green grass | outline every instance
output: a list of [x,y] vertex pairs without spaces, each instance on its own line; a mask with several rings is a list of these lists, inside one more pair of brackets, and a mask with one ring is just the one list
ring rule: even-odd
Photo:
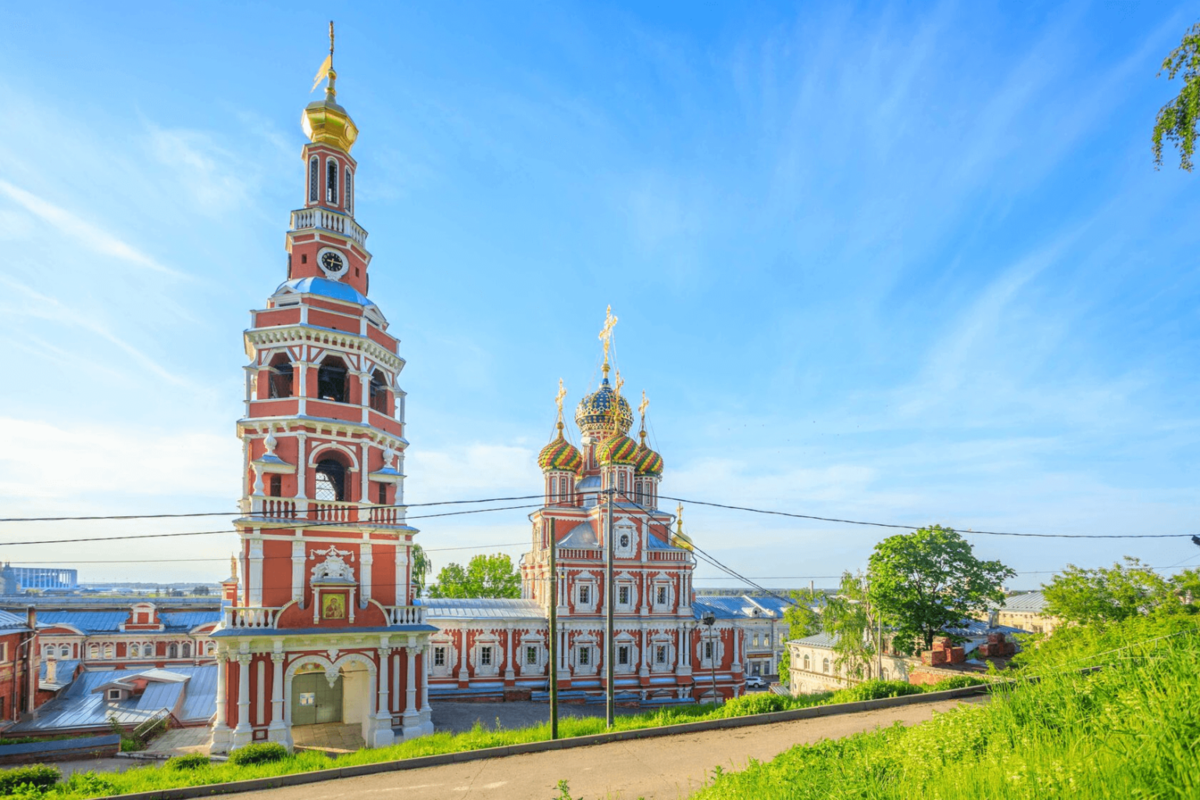
[[[838,740],[796,747],[765,763],[755,761],[743,772],[723,773],[695,796],[699,800],[842,798],[953,800],[1040,798],[1200,798],[1200,630],[1195,617],[1141,618],[1104,628],[1062,629],[1021,656],[1022,678],[995,693],[988,705],[963,707],[910,729],[899,726]],[[1102,664],[1101,671],[1081,675],[1080,668]]]
[[[517,730],[488,730],[477,724],[471,731],[460,734],[438,733],[384,748],[366,749],[340,756],[334,761],[322,753],[306,752],[288,756],[276,762],[250,765],[236,765],[231,763],[189,764],[195,768],[163,770],[155,766],[134,768],[121,773],[81,773],[37,796],[71,799],[237,781],[347,766],[548,740],[550,736],[549,723]],[[895,682],[872,682],[841,692],[788,697],[765,693],[750,694],[715,708],[712,704],[666,707],[650,712],[616,717],[615,730],[633,730],[714,719],[783,711],[833,703],[910,693],[915,687]],[[603,718],[562,717],[559,722],[559,738],[570,738],[607,732]],[[917,691],[937,690],[940,686]]]

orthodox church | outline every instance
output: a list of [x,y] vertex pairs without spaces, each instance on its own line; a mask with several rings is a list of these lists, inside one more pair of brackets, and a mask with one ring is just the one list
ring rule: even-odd
[[[694,557],[678,516],[658,509],[664,459],[646,445],[644,397],[638,441],[628,436],[634,419],[618,373],[610,384],[611,311],[604,327],[604,380],[576,408],[581,447],[566,440],[560,383],[556,434],[537,459],[544,475],[544,506],[531,515],[531,550],[521,559],[522,600],[421,600],[413,591],[411,550],[417,530],[407,524],[404,496],[405,396],[397,381],[405,364],[382,310],[368,297],[370,257],[366,232],[354,219],[357,164],[350,154],[359,130],[337,99],[331,48],[325,96],[303,110],[303,206],[293,212],[286,236],[287,275],[245,331],[245,413],[236,426],[244,447],[241,515],[234,523],[241,545],[224,588],[225,608],[212,637],[218,674],[210,751],[221,754],[252,742],[273,741],[291,747],[294,727],[329,722],[359,725],[368,748],[433,732],[430,699],[542,699],[548,691],[550,586],[557,585],[559,696],[566,702],[595,702],[604,698],[607,661],[612,659],[616,700],[630,705],[685,703],[744,692],[744,634],[728,616],[702,626],[692,590]],[[605,613],[612,604],[616,631],[612,652],[605,652]],[[610,536],[614,560],[611,592],[604,578]],[[557,569],[550,570],[550,547],[556,547]]]

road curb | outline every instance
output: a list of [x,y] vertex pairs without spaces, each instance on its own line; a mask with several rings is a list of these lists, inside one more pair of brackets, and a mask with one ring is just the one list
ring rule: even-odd
[[308,784],[346,778],[527,754],[585,747],[608,743],[817,718],[911,705],[932,703],[989,693],[993,685],[983,685],[945,691],[813,707],[777,712],[575,737],[440,754],[271,777],[109,796],[99,800],[182,800]]

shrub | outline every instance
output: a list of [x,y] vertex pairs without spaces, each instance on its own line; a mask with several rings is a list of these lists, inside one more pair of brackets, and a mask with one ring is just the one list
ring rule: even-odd
[[115,783],[107,776],[102,776],[92,772],[78,772],[73,774],[61,784],[59,790],[69,795],[91,798],[107,796],[119,793]]
[[208,766],[211,762],[207,755],[200,753],[192,753],[173,757],[167,760],[164,765],[164,769],[173,770],[193,770]]
[[944,691],[981,685],[989,682],[970,675],[958,675],[940,681],[935,684],[925,687],[925,691],[929,692]]
[[57,769],[51,766],[40,764],[0,771],[0,795],[9,795],[17,793],[18,789],[22,787],[45,790],[55,785],[61,777]]
[[745,695],[728,701],[724,707],[724,716],[733,717],[782,711],[790,708],[789,698],[769,692],[763,692]]
[[240,766],[244,766],[275,762],[283,759],[288,756],[288,751],[283,745],[276,743],[254,743],[234,750],[229,757],[229,763]]
[[832,702],[837,703],[855,702],[919,694],[925,691],[920,687],[901,681],[870,680],[849,688],[840,690],[834,694]]

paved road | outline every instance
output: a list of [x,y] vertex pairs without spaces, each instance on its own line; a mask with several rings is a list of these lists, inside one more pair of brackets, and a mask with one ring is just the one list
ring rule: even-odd
[[704,783],[716,764],[728,770],[745,768],[749,757],[766,761],[796,744],[841,737],[898,722],[910,725],[929,720],[934,712],[945,712],[964,702],[981,702],[986,698],[971,698],[822,718],[624,742],[359,777],[238,795],[246,800],[370,800],[400,796],[408,800],[439,800],[463,798],[490,800],[551,800],[557,796],[556,783],[567,778],[573,798],[585,800],[651,798],[670,800],[687,797]]

